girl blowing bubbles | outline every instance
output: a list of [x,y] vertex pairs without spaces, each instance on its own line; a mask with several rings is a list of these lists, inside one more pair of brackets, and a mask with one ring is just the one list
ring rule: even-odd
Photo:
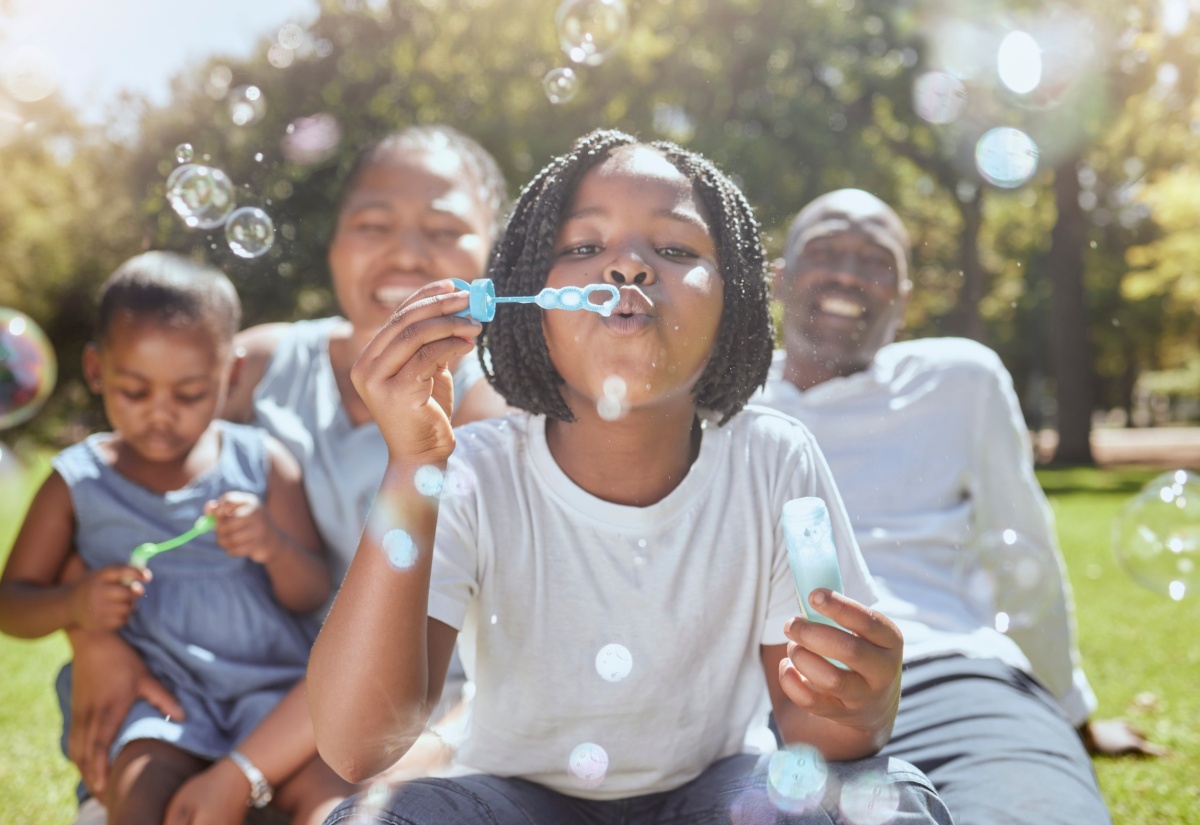
[[[738,412],[766,375],[772,343],[763,260],[755,222],[740,191],[708,162],[671,144],[642,144],[619,132],[595,132],[546,167],[524,191],[493,257],[491,273],[502,296],[602,282],[617,286],[621,302],[612,317],[504,306],[482,337],[496,389],[525,413],[451,430],[448,362],[468,350],[481,325],[453,314],[468,307],[467,296],[444,281],[418,290],[363,351],[351,376],[388,442],[389,466],[367,529],[310,659],[309,692],[320,753],[345,778],[360,781],[395,761],[417,737],[436,703],[458,629],[477,684],[471,726],[451,777],[408,782],[383,804],[407,823],[559,823],[621,818],[628,822],[725,822],[767,795],[757,755],[742,753],[745,730],[769,698],[786,742],[814,745],[830,760],[855,760],[873,754],[889,736],[899,697],[901,636],[891,622],[868,606],[877,599],[824,461],[805,430],[791,419],[761,410]],[[854,634],[799,619],[778,520],[785,501],[809,494],[829,502],[847,594],[815,593],[811,605]],[[831,765],[825,799],[786,805],[788,822],[826,822],[843,780],[874,766],[895,798],[900,822],[950,821],[925,778],[903,762]],[[341,806],[328,822],[347,822],[381,805],[381,793]],[[425,495],[431,465],[472,483],[446,484],[443,497]],[[620,379],[623,415],[599,409]]]
[[[222,273],[168,253],[149,252],[129,260],[112,275],[101,292],[97,343],[87,349],[83,368],[91,389],[101,395],[112,432],[97,434],[59,454],[20,531],[0,583],[0,631],[30,639],[61,629],[116,630],[138,651],[154,675],[178,698],[183,715],[168,718],[143,700],[133,705],[110,751],[113,761],[106,802],[110,824],[174,821],[190,816],[172,796],[187,779],[209,768],[236,778],[225,786],[235,792],[245,787],[237,765],[226,758],[303,674],[316,623],[297,614],[317,609],[329,595],[330,579],[303,494],[298,464],[280,444],[256,429],[213,420],[224,401],[234,363],[232,341],[241,317],[236,291]],[[148,569],[129,565],[132,548],[148,541],[162,541],[187,531],[205,512],[216,518],[216,530],[153,559]],[[295,810],[311,809],[323,783],[311,778],[304,788],[279,790]],[[326,767],[330,785],[344,788]],[[234,799],[244,816],[244,796]]]

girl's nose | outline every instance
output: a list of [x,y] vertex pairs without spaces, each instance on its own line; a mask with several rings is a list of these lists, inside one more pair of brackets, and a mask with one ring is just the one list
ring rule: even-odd
[[390,246],[389,255],[396,267],[402,270],[414,270],[421,269],[429,262],[429,246],[424,234],[418,227],[401,227],[394,231],[390,240]]
[[604,276],[605,282],[618,286],[629,285],[648,285],[656,282],[656,274],[651,266],[635,250],[628,250],[623,252],[605,267]]

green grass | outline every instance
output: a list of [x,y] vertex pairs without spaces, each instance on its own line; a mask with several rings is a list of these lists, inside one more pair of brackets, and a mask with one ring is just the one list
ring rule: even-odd
[[[69,656],[69,648],[62,634],[35,641],[20,640],[0,635],[0,816],[4,822],[52,825],[71,822],[75,811],[74,790],[78,775],[60,751],[61,717],[54,694],[53,683],[59,669]],[[34,460],[20,479],[7,472],[0,475],[0,559],[6,559],[29,502],[48,469],[45,461]]]
[[[1098,759],[1095,767],[1116,824],[1200,823],[1200,648],[1200,601],[1175,602],[1137,587],[1117,567],[1110,548],[1109,527],[1120,505],[1158,470],[1040,470],[1039,475],[1053,507],[1076,598],[1081,648],[1085,666],[1100,700],[1099,715],[1128,717],[1173,753],[1165,759]],[[0,819],[49,825],[71,822],[75,773],[58,750],[61,722],[52,691],[54,675],[69,653],[63,638],[29,642],[0,638]],[[0,558],[5,558],[32,492],[46,469],[43,461],[19,485],[0,477]]]
[[1038,475],[1052,503],[1075,595],[1081,649],[1084,665],[1099,700],[1098,717],[1123,716],[1138,725],[1155,741],[1170,748],[1173,754],[1163,759],[1097,758],[1097,775],[1116,824],[1200,823],[1200,678],[1200,647],[1195,636],[1200,630],[1200,603],[1194,598],[1177,603],[1134,585],[1117,565],[1111,549],[1110,526],[1120,506],[1160,470],[1063,470],[1041,470]]

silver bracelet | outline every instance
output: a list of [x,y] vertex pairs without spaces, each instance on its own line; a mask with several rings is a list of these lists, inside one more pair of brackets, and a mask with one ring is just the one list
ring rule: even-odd
[[228,753],[228,758],[244,775],[250,784],[251,788],[250,796],[246,801],[247,806],[261,809],[269,804],[273,796],[273,789],[262,773],[246,756],[235,750]]

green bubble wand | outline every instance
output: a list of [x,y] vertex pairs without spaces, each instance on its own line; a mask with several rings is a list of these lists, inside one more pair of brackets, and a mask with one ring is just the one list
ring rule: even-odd
[[206,514],[197,518],[192,529],[172,539],[157,543],[149,542],[137,546],[131,553],[130,564],[140,569],[145,569],[150,559],[159,554],[176,548],[215,528],[216,522],[214,517]]

